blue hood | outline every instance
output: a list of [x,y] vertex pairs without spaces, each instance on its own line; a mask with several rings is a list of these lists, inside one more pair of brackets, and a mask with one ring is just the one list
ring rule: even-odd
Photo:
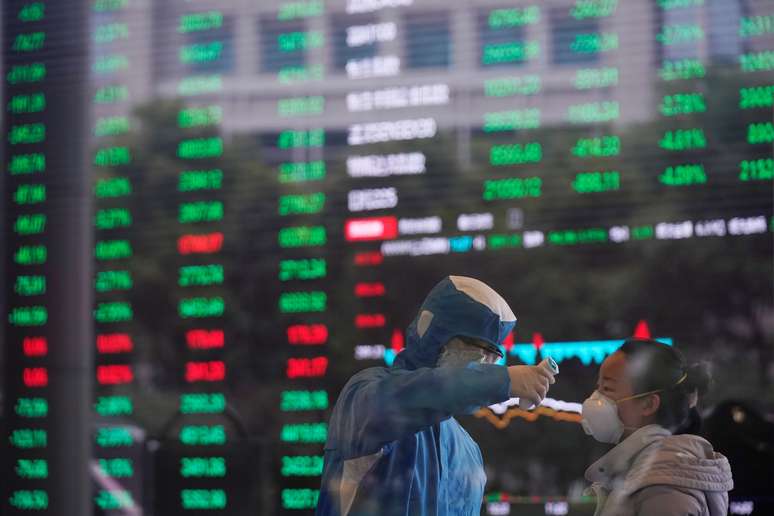
[[500,346],[515,325],[516,319],[511,309],[502,297],[486,284],[473,278],[458,276],[448,276],[439,282],[430,292],[423,303],[417,316],[406,330],[406,348],[396,356],[393,366],[411,370],[423,367],[435,367],[442,348],[454,336],[465,336],[483,340],[495,346]]

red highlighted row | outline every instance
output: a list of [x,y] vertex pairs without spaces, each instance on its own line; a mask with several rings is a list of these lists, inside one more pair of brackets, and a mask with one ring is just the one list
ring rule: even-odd
[[328,330],[326,325],[322,324],[316,324],[304,325],[300,324],[287,327],[287,334],[288,342],[293,345],[321,345],[326,343],[328,338]]
[[186,362],[186,373],[185,378],[188,383],[203,382],[211,382],[224,381],[226,374],[226,367],[224,361],[206,361],[202,362]]
[[101,385],[119,385],[131,383],[134,378],[131,366],[127,365],[102,365],[97,367],[97,382]]
[[23,352],[26,357],[38,357],[47,355],[48,351],[47,339],[44,337],[25,337],[23,340]]
[[324,376],[327,370],[328,362],[328,357],[316,357],[311,359],[305,358],[292,358],[288,359],[287,366],[286,375],[288,379],[301,378],[305,378],[320,377]]
[[356,283],[354,290],[355,296],[363,298],[366,297],[377,297],[384,296],[386,292],[386,289],[383,283],[379,282],[369,283],[362,282],[364,283]]
[[378,251],[374,251],[370,252],[360,252],[355,255],[354,262],[356,266],[373,266],[382,264],[384,259],[383,255]]
[[377,328],[384,327],[386,323],[386,318],[384,314],[377,313],[375,314],[358,314],[355,319],[355,326],[360,329]]
[[116,333],[112,334],[103,334],[97,335],[96,344],[98,353],[107,354],[127,353],[133,351],[133,342],[131,336],[125,333]]
[[376,217],[347,220],[345,224],[345,239],[350,242],[361,241],[388,240],[397,238],[398,234],[398,221],[396,217],[392,216]]
[[183,255],[194,254],[210,254],[218,252],[222,249],[224,238],[223,232],[214,232],[216,233],[202,234],[197,235],[193,234],[183,235],[178,239],[177,245],[179,254]]
[[37,367],[33,368],[25,368],[23,371],[23,381],[25,386],[31,388],[37,388],[46,387],[48,384],[48,373],[46,368],[42,367]]
[[[224,330],[214,330],[194,329],[186,332],[186,341],[189,349],[207,349],[222,348],[224,344]],[[110,354],[127,353],[133,351],[133,341],[130,335],[125,333],[99,334],[96,339],[97,352],[104,354]],[[38,356],[47,354],[47,346],[46,339],[42,337],[29,337],[24,339],[24,351],[26,356]]]
[[225,338],[224,337],[224,331],[220,329],[209,330],[201,329],[194,329],[186,332],[186,343],[189,349],[196,350],[215,349],[224,347]]

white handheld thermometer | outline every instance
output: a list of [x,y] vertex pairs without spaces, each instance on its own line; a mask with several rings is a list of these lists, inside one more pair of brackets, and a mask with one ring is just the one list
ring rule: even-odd
[[[543,368],[551,373],[555,375],[559,373],[559,369],[557,364],[551,357],[547,357],[541,361],[541,363],[537,366]],[[532,402],[525,398],[519,398],[519,407],[523,410],[528,410],[532,406]]]

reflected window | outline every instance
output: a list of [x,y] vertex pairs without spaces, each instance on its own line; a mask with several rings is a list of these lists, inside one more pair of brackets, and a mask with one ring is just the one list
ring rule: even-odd
[[259,24],[260,70],[265,73],[274,73],[287,68],[300,67],[306,65],[306,55],[309,48],[319,43],[320,33],[306,31],[306,23],[300,22],[284,22],[278,21],[273,17],[260,19]]
[[378,55],[381,43],[394,39],[396,30],[395,23],[379,23],[376,17],[370,16],[347,16],[345,17],[333,17],[332,22],[332,41],[333,63],[336,70],[345,70],[349,61],[369,58]]
[[452,43],[450,29],[450,18],[448,12],[434,12],[432,13],[413,13],[405,17],[404,22],[406,33],[406,67],[411,68],[449,68],[451,61]]
[[479,66],[483,68],[510,66],[522,66],[530,59],[536,56],[539,51],[538,41],[527,41],[527,33],[525,25],[520,23],[505,23],[501,21],[502,16],[498,13],[503,10],[488,10],[479,12],[477,19],[477,30],[479,37]]
[[743,45],[740,36],[740,22],[742,15],[742,7],[739,0],[709,0],[708,5],[709,31],[709,48],[711,59],[716,62],[736,63],[739,55],[743,53]]
[[188,34],[179,52],[179,60],[189,72],[200,73],[230,73],[234,71],[235,66],[233,19],[224,19],[219,27],[201,31],[195,31]]
[[566,9],[556,9],[551,11],[550,21],[551,43],[551,63],[561,65],[585,64],[599,62],[601,53],[612,50],[613,40],[618,38],[611,33],[600,32],[600,25],[597,19],[586,19],[578,20],[572,17]]

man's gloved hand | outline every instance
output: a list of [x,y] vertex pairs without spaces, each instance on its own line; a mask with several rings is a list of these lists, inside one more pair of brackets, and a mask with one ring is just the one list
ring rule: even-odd
[[550,385],[556,382],[553,374],[545,368],[540,366],[523,366],[509,366],[508,369],[511,385],[510,393],[512,397],[517,397],[528,400],[537,407],[546,396]]

